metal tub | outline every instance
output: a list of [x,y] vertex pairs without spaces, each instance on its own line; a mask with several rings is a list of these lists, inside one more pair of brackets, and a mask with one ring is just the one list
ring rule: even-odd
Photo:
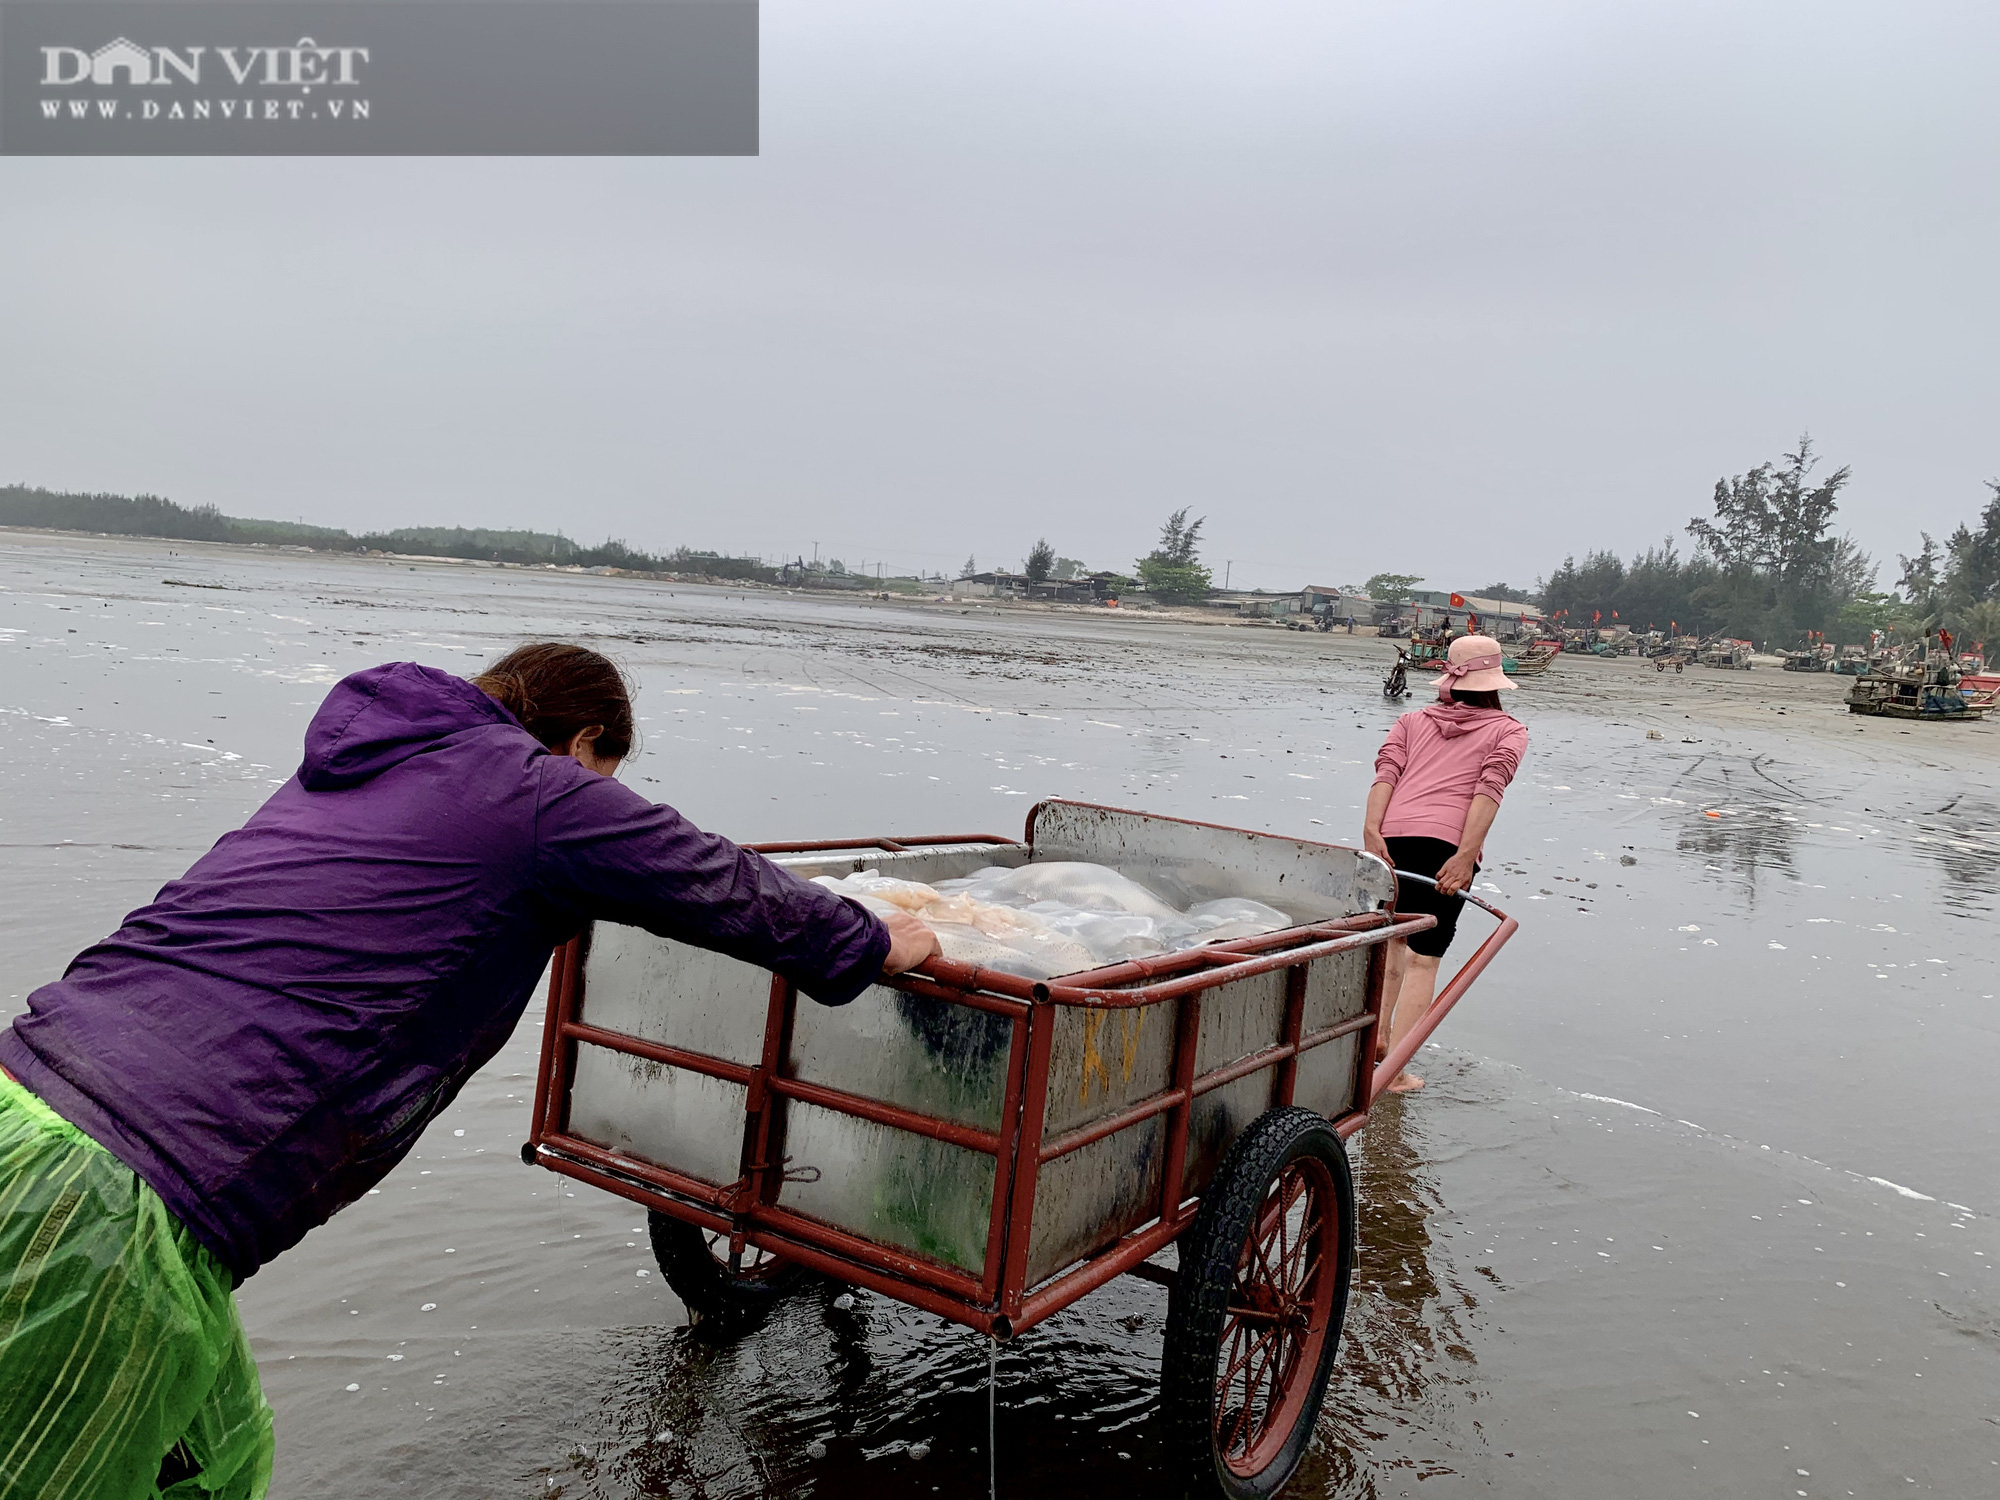
[[685,1220],[995,1333],[1018,1331],[1171,1242],[1236,1136],[1274,1104],[1304,1104],[1350,1132],[1363,1118],[1373,1093],[1372,1034],[1380,1019],[1383,943],[1431,922],[1392,917],[1393,875],[1353,849],[1057,800],[1035,807],[1021,841],[986,836],[773,847],[759,851],[803,876],[867,869],[923,881],[952,878],[989,864],[1082,859],[1124,870],[1178,905],[1225,895],[1247,895],[1286,911],[1298,924],[1282,932],[1039,982],[938,959],[837,1009],[804,1002],[767,971],[637,930],[600,924],[557,956],[530,1157]]

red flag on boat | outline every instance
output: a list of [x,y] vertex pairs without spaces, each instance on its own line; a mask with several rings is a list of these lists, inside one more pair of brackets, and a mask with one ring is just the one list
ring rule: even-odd
[[1463,596],[1453,591],[1449,596],[1449,603],[1451,607],[1458,608],[1464,608],[1466,602]]
[[1593,611],[1592,619],[1594,624],[1600,623],[1601,618],[1601,611]]

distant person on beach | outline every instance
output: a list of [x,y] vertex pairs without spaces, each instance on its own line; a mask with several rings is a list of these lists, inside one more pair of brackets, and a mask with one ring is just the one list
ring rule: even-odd
[[[1394,999],[1388,1036],[1378,1039],[1377,1062],[1415,1025],[1433,999],[1440,960],[1451,944],[1463,901],[1457,894],[1469,888],[1480,865],[1484,841],[1528,745],[1527,728],[1500,708],[1500,692],[1517,686],[1504,675],[1500,643],[1486,636],[1468,635],[1452,640],[1434,703],[1400,716],[1380,750],[1364,816],[1364,847],[1401,871],[1435,878],[1436,886],[1399,879],[1397,911],[1436,915],[1436,927],[1390,945],[1384,993]],[[1421,1088],[1423,1079],[1405,1070],[1389,1086],[1396,1093]]]
[[514,1029],[554,949],[595,917],[641,927],[772,969],[823,1004],[838,1005],[936,952],[937,938],[913,915],[878,916],[690,823],[612,779],[635,736],[628,685],[613,663],[582,646],[548,643],[523,647],[471,681],[409,662],[374,667],[339,682],[311,720],[300,770],[247,821],[29,1000],[29,1010],[0,1031],[0,1500],[136,1500],[157,1495],[255,1500],[271,1479],[272,1420],[231,1294],[246,1277],[383,1179]]

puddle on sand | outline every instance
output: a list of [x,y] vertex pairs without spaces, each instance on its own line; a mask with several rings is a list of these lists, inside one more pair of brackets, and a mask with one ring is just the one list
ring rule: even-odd
[[[860,1292],[846,1310],[835,1305],[839,1288],[822,1282],[783,1302],[761,1328],[722,1340],[696,1328],[623,1327],[561,1343],[536,1339],[537,1388],[477,1394],[479,1436],[470,1440],[458,1422],[423,1446],[402,1445],[395,1493],[480,1493],[482,1484],[520,1494],[605,1497],[906,1496],[985,1494],[987,1471],[987,1345],[974,1335],[881,1297]],[[1292,1493],[1362,1499],[1395,1492],[1384,1483],[1409,1468],[1436,1479],[1484,1463],[1467,1415],[1477,1381],[1470,1331],[1480,1300],[1491,1279],[1435,1252],[1426,1224],[1443,1206],[1424,1165],[1425,1143],[1391,1111],[1356,1159],[1362,1241],[1347,1333],[1314,1448]],[[1167,1294],[1161,1288],[1128,1279],[1113,1283],[1002,1349],[998,1363],[998,1476],[1001,1495],[1055,1497],[1169,1493],[1172,1471],[1158,1422],[1159,1359]],[[545,1434],[532,1469],[512,1468],[528,1449],[514,1431],[524,1420]],[[509,1412],[508,1433],[493,1429],[497,1411]]]
[[[1805,1469],[1830,1478],[1808,1494],[1976,1494],[1993,1457],[1973,1414],[2000,1369],[2000,1333],[1978,1278],[2000,1245],[1990,1220],[1910,1197],[1851,1172],[1621,1105],[1528,1083],[1516,1070],[1432,1050],[1426,1098],[1385,1105],[1355,1145],[1361,1250],[1345,1339],[1314,1446],[1289,1494],[1359,1500],[1406,1496],[1711,1496]],[[601,1497],[839,1496],[882,1500],[985,1493],[985,1345],[964,1331],[867,1293],[843,1312],[830,1285],[787,1300],[763,1327],[725,1342],[673,1325],[605,1324],[501,1336],[439,1396],[415,1353],[409,1366],[421,1404],[387,1391],[366,1417],[328,1397],[346,1370],[305,1368],[259,1346],[282,1412],[313,1408],[313,1428],[287,1423],[285,1467],[297,1493]],[[1042,1500],[1174,1493],[1156,1405],[1164,1291],[1130,1279],[1112,1284],[1007,1348],[1000,1362],[999,1493]],[[629,1273],[586,1249],[568,1258],[566,1277],[605,1288]],[[357,1475],[337,1434],[364,1436],[385,1466]],[[602,1196],[565,1208],[565,1225],[617,1212]]]

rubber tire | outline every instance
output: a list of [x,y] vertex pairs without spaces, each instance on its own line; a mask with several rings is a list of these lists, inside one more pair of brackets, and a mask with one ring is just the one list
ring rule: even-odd
[[[1203,1197],[1193,1225],[1180,1240],[1180,1268],[1170,1293],[1163,1359],[1162,1410],[1172,1471],[1180,1472],[1185,1494],[1193,1500],[1265,1500],[1282,1490],[1306,1454],[1338,1349],[1355,1257],[1355,1221],[1352,1173],[1342,1141],[1327,1120],[1311,1110],[1283,1106],[1265,1113],[1239,1136]],[[1328,1331],[1303,1406],[1283,1447],[1267,1468],[1249,1479],[1229,1471],[1217,1453],[1215,1439],[1216,1371],[1225,1313],[1239,1260],[1266,1192],[1289,1162],[1306,1155],[1318,1156],[1329,1172],[1340,1217],[1334,1291]]]
[[801,1287],[810,1277],[803,1267],[781,1261],[760,1275],[735,1275],[711,1253],[703,1229],[656,1210],[648,1210],[648,1231],[652,1250],[664,1278],[686,1307],[693,1321],[730,1328],[754,1326],[780,1299]]

